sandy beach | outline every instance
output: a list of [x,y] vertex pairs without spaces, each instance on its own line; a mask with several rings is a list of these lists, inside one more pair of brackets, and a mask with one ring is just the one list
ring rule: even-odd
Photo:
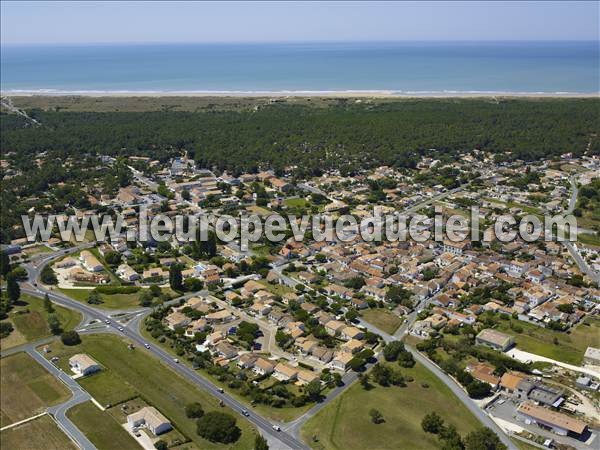
[[253,98],[276,97],[316,97],[339,98],[488,98],[492,97],[507,98],[513,97],[548,98],[600,98],[600,92],[581,93],[575,92],[502,92],[470,91],[466,92],[458,91],[424,92],[381,90],[318,91],[86,91],[24,90],[13,90],[9,91],[0,91],[1,95],[5,97],[30,97],[34,96],[47,97],[79,96],[84,97],[247,97]]

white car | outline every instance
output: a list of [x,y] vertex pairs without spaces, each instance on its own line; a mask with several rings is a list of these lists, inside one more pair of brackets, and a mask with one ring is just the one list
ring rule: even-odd
[[176,363],[179,363],[179,359],[175,358],[172,360]]
[[124,331],[124,328],[122,327],[118,327],[118,330],[122,332]]
[[150,345],[147,343],[145,343],[144,346],[148,349],[150,349]]
[[273,430],[274,430],[278,432],[282,431],[281,430],[281,429],[278,425],[274,425],[272,426]]

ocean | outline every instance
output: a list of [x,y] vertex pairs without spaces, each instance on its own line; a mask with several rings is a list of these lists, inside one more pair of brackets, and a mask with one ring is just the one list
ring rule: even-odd
[[598,42],[512,42],[386,42],[243,44],[160,44],[30,45],[1,46],[1,87],[3,93],[33,92],[46,93],[78,92],[83,93],[128,92],[248,93],[273,92],[384,91],[394,94],[473,93],[599,93],[600,51]]

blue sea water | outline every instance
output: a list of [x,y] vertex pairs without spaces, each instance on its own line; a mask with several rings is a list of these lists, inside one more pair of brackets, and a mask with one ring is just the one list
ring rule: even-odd
[[26,91],[109,91],[172,92],[245,91],[358,91],[383,90],[410,93],[463,92],[599,93],[600,54],[599,42],[394,42],[245,44],[115,44],[66,46],[62,45],[14,45],[1,47],[1,88],[3,92]]

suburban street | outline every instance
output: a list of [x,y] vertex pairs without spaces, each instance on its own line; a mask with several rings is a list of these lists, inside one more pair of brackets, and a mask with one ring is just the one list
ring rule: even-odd
[[[213,397],[223,400],[224,404],[235,411],[240,412],[247,407],[226,393],[220,393],[217,387],[206,378],[194,370],[183,364],[174,361],[174,357],[158,346],[142,337],[140,333],[140,327],[143,317],[150,312],[151,308],[141,308],[136,311],[103,310],[95,308],[74,300],[59,292],[40,285],[38,280],[41,269],[53,259],[68,253],[72,253],[92,245],[87,244],[63,251],[46,255],[25,266],[29,274],[29,281],[22,284],[22,292],[32,295],[41,296],[47,294],[52,301],[62,306],[79,311],[83,315],[83,319],[78,328],[86,328],[86,332],[91,333],[113,332],[124,336],[141,348],[148,344],[147,351],[173,370],[200,388],[210,393]],[[277,432],[273,428],[274,423],[261,416],[254,411],[250,411],[250,415],[245,419],[252,423],[269,441],[271,448],[278,449],[305,449],[309,448],[298,439],[284,431]],[[56,408],[56,418],[64,429],[70,430],[77,429],[66,417],[64,413],[73,405],[86,400],[81,395],[74,395],[72,400]],[[192,297],[198,293],[190,293],[172,300],[168,303],[173,304],[184,298]],[[90,322],[97,322],[99,326],[87,329]],[[132,317],[131,313],[135,314],[134,319],[124,323],[119,322]],[[110,325],[102,326],[106,320],[110,321]],[[37,357],[44,359],[40,354],[34,351]],[[119,327],[123,327],[123,331],[118,331]],[[61,375],[69,378],[63,373],[59,371]],[[130,314],[122,316],[126,311]],[[56,371],[50,372],[58,376]],[[71,379],[78,387],[80,386]],[[54,366],[46,361],[50,366]]]

